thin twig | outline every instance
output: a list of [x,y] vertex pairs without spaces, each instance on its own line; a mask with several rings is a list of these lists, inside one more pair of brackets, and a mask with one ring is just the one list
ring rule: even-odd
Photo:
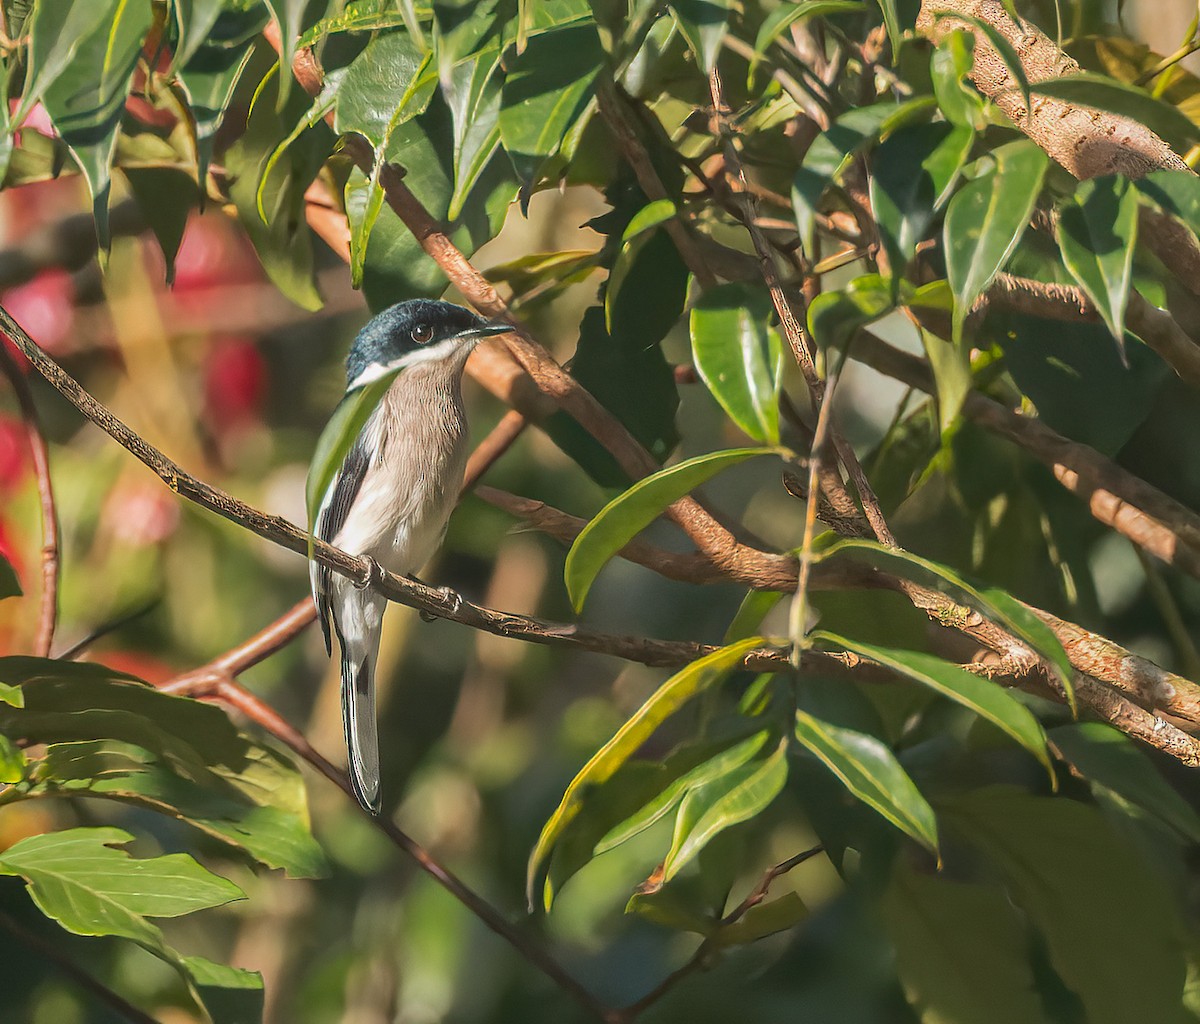
[[485,925],[576,1000],[583,1008],[600,1020],[607,1020],[610,1011],[560,965],[547,951],[520,932],[492,905],[441,864],[418,842],[401,829],[389,818],[368,812],[360,806],[348,777],[315,749],[302,734],[269,705],[226,674],[192,681],[187,688],[171,687],[170,692],[206,699],[214,699],[243,714],[285,745],[340,789],[365,816],[370,823]]
[[42,956],[73,982],[115,1013],[132,1024],[161,1024],[158,1020],[143,1011],[109,988],[78,965],[63,955],[61,949],[19,923],[5,912],[0,911],[0,926],[12,934],[20,944]]
[[7,347],[0,341],[0,368],[11,384],[20,408],[36,480],[40,503],[42,544],[41,551],[41,608],[34,650],[39,657],[48,657],[52,647],[58,614],[59,550],[59,524],[49,462],[48,448],[28,381]]

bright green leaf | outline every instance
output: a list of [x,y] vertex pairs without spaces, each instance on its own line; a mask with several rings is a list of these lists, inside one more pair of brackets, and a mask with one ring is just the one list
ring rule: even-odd
[[686,460],[643,479],[607,504],[588,524],[575,540],[567,556],[563,574],[574,608],[581,609],[592,584],[603,566],[643,529],[651,523],[673,502],[683,497],[725,468],[759,456],[775,454],[774,449],[744,448],[711,453]]
[[[556,842],[581,810],[587,790],[607,780],[628,760],[669,716],[698,694],[718,684],[739,664],[746,653],[764,642],[755,637],[722,648],[692,663],[666,681],[586,764],[568,786],[560,803],[544,826],[529,861],[527,877],[527,894],[532,907],[536,883]],[[555,894],[547,881],[544,893],[544,905],[548,910]]]
[[1064,263],[1074,279],[1092,300],[1120,348],[1124,347],[1124,316],[1131,286],[1133,258],[1137,235],[1138,195],[1125,177],[1108,176],[1084,181],[1077,187],[1075,198],[1062,209],[1058,235],[1060,249]]
[[779,592],[755,590],[750,590],[739,606],[738,610],[726,631],[723,643],[730,643],[761,632],[760,627],[767,614],[787,595]]
[[982,128],[984,123],[984,100],[968,79],[974,64],[973,49],[974,37],[964,31],[955,31],[947,34],[936,46],[930,65],[933,88],[940,109],[950,124],[973,131]]
[[726,948],[736,945],[746,944],[792,928],[807,918],[811,912],[796,892],[789,892],[781,897],[758,904],[750,909],[742,918],[732,924],[723,926],[712,935],[713,945],[717,948]]
[[944,435],[956,422],[963,402],[973,385],[969,351],[964,344],[955,345],[938,337],[925,329],[919,328],[923,347],[933,371],[939,416],[939,425]]
[[727,414],[749,437],[767,444],[779,444],[779,397],[784,359],[783,346],[778,332],[770,326],[771,304],[761,289],[752,288],[742,283],[730,283],[707,289],[691,311],[690,324],[693,357],[698,373]]
[[795,22],[808,17],[820,17],[841,14],[861,14],[868,10],[866,6],[861,0],[800,0],[794,3],[783,3],[770,12],[763,22],[757,35],[755,46],[756,53],[761,54]]
[[842,782],[850,792],[898,828],[932,850],[938,847],[938,830],[934,812],[889,748],[876,737],[824,721],[802,709],[796,711],[795,735],[800,744],[826,765]]
[[769,757],[748,763],[706,783],[689,789],[682,801],[677,818],[674,839],[663,865],[663,881],[669,881],[685,866],[692,861],[709,842],[725,829],[749,820],[763,812],[776,798],[786,782],[788,771],[786,738]]
[[279,28],[281,44],[279,54],[281,73],[281,85],[278,95],[278,108],[282,110],[289,97],[293,79],[292,65],[299,39],[302,33],[302,19],[309,0],[263,0]]
[[20,687],[0,682],[0,702],[5,703],[17,708],[24,708],[24,692]]
[[950,19],[960,23],[965,22],[984,35],[987,41],[997,55],[1021,94],[1027,111],[1031,108],[1030,84],[1021,60],[1011,43],[993,24],[981,18],[966,12],[948,12],[934,12],[938,20]]
[[22,780],[25,775],[27,763],[24,753],[7,735],[0,733],[0,785],[12,785]]
[[1041,148],[1029,141],[1018,141],[1001,146],[991,152],[994,168],[962,187],[950,202],[946,214],[944,236],[948,279],[955,296],[954,341],[959,341],[963,324],[973,305],[1003,267],[1026,229],[1041,190],[1041,184],[1049,159]]
[[808,318],[810,331],[820,347],[827,352],[844,350],[858,329],[879,319],[894,309],[895,301],[892,283],[875,273],[856,278],[842,290],[824,292],[815,298],[809,307]]

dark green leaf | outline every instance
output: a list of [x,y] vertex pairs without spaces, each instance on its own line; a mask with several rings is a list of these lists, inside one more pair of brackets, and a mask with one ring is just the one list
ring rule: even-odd
[[392,0],[351,0],[339,14],[322,19],[306,30],[297,43],[298,48],[309,47],[330,35],[343,32],[362,32],[401,27],[405,22],[405,16],[392,7]]
[[0,555],[0,600],[21,595],[22,591],[17,575],[8,559]]
[[749,943],[792,928],[810,916],[808,908],[796,892],[788,892],[782,896],[754,906],[738,921],[720,928],[713,934],[713,944],[718,948],[727,948],[731,946]]
[[174,279],[175,261],[191,211],[195,207],[197,194],[196,184],[188,174],[182,171],[168,168],[125,168],[124,172],[132,193],[146,222],[154,233],[164,257],[167,283],[171,284]]
[[937,397],[939,426],[944,434],[956,423],[963,402],[973,386],[969,351],[964,344],[955,345],[938,337],[925,329],[919,328],[923,347],[933,372]]
[[558,151],[569,131],[575,126],[591,99],[595,78],[602,66],[603,51],[594,23],[578,23],[532,38],[524,53],[514,60],[504,80],[498,122],[500,137],[526,193],[536,185],[547,159]]
[[892,283],[875,274],[859,276],[842,290],[824,292],[815,298],[809,307],[808,315],[809,329],[820,347],[827,352],[844,350],[858,329],[883,317],[894,308],[895,300]]
[[500,145],[499,121],[502,77],[498,74],[500,51],[495,47],[453,67],[443,85],[454,123],[454,187],[447,214],[452,219],[459,217],[468,196]]
[[288,100],[293,80],[292,67],[298,40],[302,33],[302,19],[309,0],[263,0],[279,28],[281,44],[279,53],[281,81],[277,102],[280,112]]
[[378,33],[345,71],[336,88],[334,129],[339,133],[354,132],[363,136],[377,149],[385,147],[396,127],[425,111],[438,81],[431,54],[404,32]]
[[948,278],[955,297],[954,325],[955,341],[959,341],[963,324],[974,303],[1004,266],[1028,224],[1041,189],[1041,184],[1049,159],[1041,148],[1028,140],[1005,144],[991,152],[994,167],[963,187],[951,200],[946,213],[944,236]]
[[1154,816],[1193,843],[1200,843],[1200,815],[1163,777],[1147,755],[1125,735],[1106,723],[1088,722],[1065,725],[1050,730],[1049,737],[1057,753],[1091,783],[1113,791]]
[[799,0],[799,2],[781,4],[769,13],[762,23],[756,38],[755,51],[760,54],[796,21],[809,17],[820,17],[841,14],[861,14],[867,10],[866,5],[860,0]]
[[934,92],[940,109],[948,121],[956,126],[970,130],[981,129],[985,123],[983,99],[968,79],[974,65],[973,50],[974,37],[965,31],[955,31],[949,33],[938,43],[931,60],[930,68]]
[[175,68],[186,66],[201,46],[205,43],[221,15],[228,6],[227,0],[173,0],[170,6],[175,20],[177,35],[171,62]]
[[769,591],[751,590],[742,601],[734,618],[727,629],[724,639],[724,643],[730,643],[761,632],[759,627],[766,616],[786,595],[782,593]]
[[692,309],[690,324],[693,357],[700,376],[731,419],[750,437],[766,444],[779,444],[779,392],[783,367],[783,346],[778,333],[770,326],[771,304],[761,288],[751,288],[741,283],[729,283],[707,290]]
[[856,653],[930,688],[990,721],[1028,750],[1053,774],[1045,736],[1040,724],[1027,707],[994,682],[977,676],[945,660],[923,652],[890,648],[865,643],[824,631],[817,631],[811,635]]
[[960,23],[965,22],[983,34],[989,44],[998,56],[1021,95],[1027,111],[1031,108],[1030,84],[1021,60],[1011,43],[993,24],[981,18],[966,12],[948,12],[937,12],[939,20],[950,19]]
[[109,242],[108,219],[110,173],[120,119],[131,84],[131,78],[153,19],[152,6],[144,0],[92,0],[87,4],[63,4],[58,0],[38,5],[33,32],[42,34],[51,28],[60,39],[76,7],[93,7],[101,12],[99,19],[86,31],[71,39],[70,60],[46,86],[41,102],[79,166],[92,195],[97,234],[101,247],[106,250]]
[[1061,212],[1058,239],[1064,263],[1076,281],[1091,299],[1120,347],[1124,345],[1124,315],[1131,285],[1133,259],[1137,233],[1138,201],[1136,192],[1125,177],[1106,176],[1085,181],[1078,186],[1074,200],[1068,203]]
[[672,0],[671,6],[681,33],[695,57],[699,67],[707,74],[715,64],[726,31],[730,10],[730,0]]
[[48,87],[64,73],[72,63],[78,44],[95,35],[110,16],[115,5],[107,0],[79,4],[73,0],[40,0],[33,8],[32,18],[26,23],[29,31],[28,64],[22,96],[11,121],[15,124],[21,124],[37,102],[41,101]]
[[[1184,945],[1178,900],[1161,876],[1106,824],[1098,810],[1067,798],[1034,797],[1013,788],[995,786],[938,806],[944,821],[991,860],[1008,878],[1011,897],[1035,923],[1045,940],[1054,967],[1067,985],[1082,1001],[1089,1024],[1124,1024],[1136,1020],[1181,1024],[1185,1019],[1180,1002],[1185,978]],[[1113,950],[1119,950],[1121,970],[1113,970]],[[1114,885],[1114,879],[1136,878],[1135,885]]]
[[907,997],[923,1021],[961,1021],[973,1024],[1048,1024],[1031,967],[1031,951],[1025,925],[1000,887],[971,884],[920,874],[900,860],[881,902],[882,916],[896,949],[896,968]]
[[[587,763],[569,785],[558,807],[547,821],[530,856],[527,877],[527,895],[532,907],[536,885],[552,849],[565,829],[580,812],[587,791],[608,779],[629,759],[667,718],[695,696],[719,683],[740,663],[745,653],[764,642],[756,637],[720,649],[694,662],[667,680]],[[555,894],[547,878],[543,896],[544,905],[548,910]]]
[[1053,631],[1027,607],[1008,594],[995,588],[979,588],[948,567],[903,550],[885,547],[871,540],[848,538],[836,542],[820,554],[821,558],[832,557],[839,553],[845,553],[876,568],[921,582],[968,604],[1027,643],[1052,669],[1066,692],[1069,701],[1074,707],[1073,670],[1069,658]]
[[1156,171],[1134,181],[1133,186],[1142,198],[1178,220],[1190,229],[1195,236],[1200,232],[1200,177],[1190,171],[1165,171]]
[[747,448],[715,452],[689,459],[642,479],[605,506],[588,524],[575,540],[566,558],[564,577],[574,608],[581,609],[593,582],[603,566],[643,529],[656,519],[670,504],[689,493],[722,470],[751,458],[775,453],[773,449]]
[[800,744],[826,765],[842,782],[853,795],[875,810],[894,825],[930,849],[936,850],[938,845],[937,823],[932,809],[888,747],[876,737],[824,721],[802,709],[797,709],[795,735]]
[[785,738],[770,755],[735,768],[705,783],[688,789],[679,808],[673,842],[663,864],[663,882],[669,881],[685,866],[692,861],[709,842],[725,829],[752,819],[765,810],[776,798],[786,782],[788,773],[787,742]]

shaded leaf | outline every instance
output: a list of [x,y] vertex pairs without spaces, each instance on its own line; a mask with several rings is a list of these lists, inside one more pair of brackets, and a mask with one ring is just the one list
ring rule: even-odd
[[166,282],[169,286],[174,281],[175,261],[190,214],[195,205],[196,190],[195,183],[186,172],[167,168],[125,168],[124,173],[139,209],[156,237],[163,255],[166,269]]
[[500,145],[500,116],[502,76],[496,73],[499,67],[500,52],[498,47],[476,55],[473,59],[454,65],[442,84],[450,109],[454,127],[454,186],[448,209],[448,216],[454,220],[460,215],[468,196]]
[[[527,874],[527,895],[532,908],[535,887],[553,847],[566,828],[580,812],[587,790],[607,780],[629,759],[667,718],[695,696],[721,682],[741,661],[745,653],[763,642],[756,637],[720,649],[692,663],[666,681],[586,764],[568,786],[559,805],[547,821],[531,854]],[[547,878],[543,894],[543,904],[548,910],[555,894]]]
[[[17,575],[8,559],[0,554],[0,600],[21,595],[22,591]],[[2,691],[0,691],[0,700],[4,699]]]
[[692,309],[690,320],[692,350],[697,370],[712,394],[740,429],[755,440],[768,444],[779,444],[779,416],[778,401],[784,361],[783,345],[778,332],[770,326],[771,304],[761,289],[751,288],[742,283],[729,283],[708,289]]
[[1049,737],[1058,754],[1090,782],[1110,790],[1151,814],[1192,843],[1200,843],[1200,815],[1166,780],[1144,752],[1119,730],[1105,723],[1089,722],[1064,725],[1050,730]]
[[297,46],[297,42],[302,33],[302,19],[309,0],[263,0],[279,28],[280,40],[279,60],[281,71],[281,84],[277,101],[278,109],[282,110],[289,97],[293,80],[292,65]]
[[713,934],[713,944],[718,948],[727,948],[731,946],[749,943],[792,928],[809,916],[809,909],[797,893],[789,892],[784,895],[752,907],[740,920],[722,927]]
[[946,34],[937,44],[930,65],[932,84],[939,108],[951,124],[974,131],[984,126],[984,100],[968,79],[974,65],[973,46],[975,37],[964,31],[955,31]]
[[1061,211],[1058,236],[1063,261],[1075,280],[1091,299],[1120,347],[1124,346],[1124,315],[1131,285],[1133,258],[1137,234],[1138,198],[1128,180],[1116,175],[1080,182],[1073,201],[1068,202]]
[[1045,1024],[1047,1020],[1031,966],[1031,950],[1025,925],[1001,888],[921,875],[900,859],[880,904],[883,919],[895,947],[897,972],[909,1001],[925,1023],[968,1021],[972,1024]]
[[172,64],[175,69],[186,65],[208,38],[220,17],[228,5],[227,0],[174,0],[170,5],[176,27],[176,40],[172,56]]
[[820,347],[828,352],[844,350],[858,329],[883,317],[893,309],[896,302],[892,283],[876,274],[868,274],[856,278],[842,290],[823,292],[810,303],[808,314],[809,329]]
[[1030,710],[995,682],[977,676],[949,662],[925,652],[897,649],[866,643],[824,631],[812,633],[813,639],[822,639],[856,653],[930,688],[991,722],[1030,752],[1053,774],[1044,731]]
[[808,17],[818,17],[842,14],[861,14],[868,10],[862,0],[799,0],[799,2],[780,5],[770,12],[761,25],[755,41],[755,51],[760,54],[795,22]]
[[1053,669],[1070,702],[1074,708],[1073,669],[1065,650],[1053,631],[1033,612],[1010,595],[998,589],[977,587],[946,566],[901,549],[885,547],[872,540],[856,538],[838,539],[819,554],[822,559],[844,554],[883,570],[921,582],[968,604],[1027,643]]
[[[975,15],[965,12],[938,12],[938,21],[949,19],[959,23],[964,22],[983,34],[988,43],[997,55],[1021,94],[1026,110],[1031,107],[1030,83],[1021,60],[1013,46],[1003,34],[991,23]],[[1019,24],[1021,20],[1013,17]]]
[[874,736],[827,722],[799,708],[796,713],[795,736],[799,743],[827,766],[855,797],[875,810],[895,826],[930,849],[937,850],[938,830],[934,812],[889,748]]
[[923,328],[919,327],[922,344],[933,372],[937,399],[939,426],[944,435],[957,420],[963,402],[973,385],[969,351],[964,344],[955,345],[940,338]]
[[673,11],[681,33],[695,56],[698,66],[707,74],[715,64],[727,27],[730,10],[730,0],[672,0],[670,6]]
[[1191,230],[1194,236],[1200,233],[1200,177],[1190,171],[1162,171],[1153,172],[1133,181],[1133,186],[1142,199],[1177,219]]
[[705,783],[689,789],[683,799],[677,816],[674,840],[663,864],[663,882],[669,881],[685,866],[692,861],[707,844],[725,829],[752,819],[765,810],[776,798],[786,782],[788,773],[787,742],[785,738],[768,757],[735,768]]
[[1039,147],[1027,140],[1002,145],[990,153],[995,166],[961,188],[949,203],[945,220],[944,237],[948,280],[955,296],[954,341],[960,340],[963,324],[974,303],[1004,266],[1028,224],[1041,189],[1041,183],[1050,159]]
[[673,502],[686,495],[722,470],[751,458],[775,453],[773,449],[747,448],[716,452],[686,460],[643,479],[607,504],[588,524],[575,540],[566,558],[564,577],[575,610],[581,609],[592,584],[603,566],[613,557],[638,533],[652,522]]
[[9,737],[0,732],[0,784],[9,785],[14,784],[22,780],[25,774],[27,763],[24,753]]
[[786,595],[779,592],[756,590],[750,590],[739,606],[738,610],[725,633],[724,642],[728,643],[743,639],[749,635],[761,633],[760,626],[767,615]]

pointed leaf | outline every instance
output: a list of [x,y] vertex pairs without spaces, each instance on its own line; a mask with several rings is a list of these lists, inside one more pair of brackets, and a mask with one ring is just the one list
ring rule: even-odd
[[12,785],[22,780],[26,774],[27,762],[24,753],[6,734],[0,733],[0,785]]
[[844,554],[883,570],[923,583],[966,603],[1029,644],[1030,648],[1046,661],[1063,687],[1069,704],[1075,710],[1073,670],[1069,657],[1053,631],[1026,606],[1005,592],[994,588],[979,588],[948,567],[903,550],[885,547],[872,540],[850,538],[836,541],[818,555],[822,559]]
[[723,642],[728,643],[743,639],[748,636],[761,633],[760,626],[767,615],[786,595],[781,592],[750,590],[739,606],[738,610],[726,631]]
[[769,757],[748,763],[687,792],[678,814],[674,839],[663,865],[663,882],[669,881],[684,867],[693,860],[708,843],[725,829],[749,820],[761,813],[774,801],[786,782],[788,773],[786,738]]
[[[527,876],[527,894],[532,908],[535,887],[553,847],[565,829],[580,812],[586,791],[611,777],[643,744],[668,717],[698,694],[718,684],[739,664],[746,653],[763,643],[761,638],[754,637],[722,648],[692,663],[666,681],[586,764],[568,786],[560,803],[543,828],[529,861]],[[546,909],[550,907],[554,893],[548,881],[543,896]]]
[[800,0],[800,2],[781,4],[769,13],[763,22],[756,37],[755,48],[756,53],[761,54],[795,22],[808,17],[818,17],[841,14],[861,14],[869,9],[861,0]]
[[996,683],[973,674],[949,662],[924,652],[891,648],[866,643],[824,631],[818,631],[811,635],[856,653],[926,686],[969,709],[994,724],[1028,750],[1053,774],[1044,731],[1029,709]]
[[948,121],[954,125],[971,130],[981,129],[985,123],[983,98],[968,79],[974,65],[973,36],[964,31],[954,31],[947,34],[938,42],[931,60],[930,67],[933,89],[940,109]]
[[889,748],[876,737],[824,721],[800,708],[796,714],[795,735],[800,744],[822,761],[842,782],[853,795],[875,810],[895,826],[930,849],[937,850],[938,832],[934,812]]
[[292,67],[298,40],[302,33],[302,19],[309,0],[264,0],[264,1],[279,29],[281,45],[280,50],[281,85],[278,95],[278,107],[281,111],[289,96],[293,80]]
[[175,19],[177,35],[172,58],[173,68],[185,66],[208,38],[219,18],[227,6],[227,0],[173,0],[171,7]]
[[761,289],[751,288],[741,283],[730,283],[708,289],[693,308],[690,318],[692,349],[697,370],[710,391],[737,426],[753,439],[768,444],[779,444],[779,415],[778,404],[784,360],[783,347],[778,332],[770,326],[771,305]]
[[452,219],[459,217],[468,196],[500,144],[500,120],[502,76],[498,73],[501,51],[496,46],[454,66],[442,83],[454,125],[454,188],[447,215]]
[[892,283],[874,273],[858,277],[842,290],[825,292],[815,298],[809,306],[808,317],[810,331],[820,347],[827,352],[844,351],[858,329],[883,317],[893,309],[896,301]]
[[1031,141],[1007,143],[991,152],[996,166],[962,187],[949,203],[945,220],[944,237],[948,279],[955,296],[954,341],[960,339],[963,324],[973,305],[1003,267],[1026,229],[1038,198],[1049,157]]
[[715,64],[726,30],[730,11],[730,0],[672,0],[671,6],[681,33],[695,57],[699,67],[707,74]]
[[19,687],[4,683],[0,683],[0,701],[13,707],[20,708],[24,707],[24,691]]
[[1127,179],[1116,175],[1087,180],[1078,186],[1074,199],[1064,207],[1061,214],[1058,237],[1064,263],[1074,279],[1092,300],[1120,348],[1124,346],[1124,319],[1132,278],[1132,266],[1137,234],[1138,203],[1137,194]]
[[725,468],[756,457],[775,454],[774,449],[746,448],[716,452],[686,460],[643,479],[607,504],[588,524],[575,540],[567,556],[563,575],[574,607],[581,609],[592,584],[603,566],[643,529],[651,523],[673,502],[686,495]]

